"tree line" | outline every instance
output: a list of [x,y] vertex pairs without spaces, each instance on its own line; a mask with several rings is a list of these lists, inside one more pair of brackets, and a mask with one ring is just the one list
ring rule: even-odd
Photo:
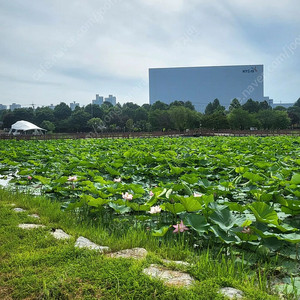
[[2,128],[10,128],[13,123],[20,120],[25,120],[33,123],[51,132],[88,132],[92,131],[96,132],[107,131],[141,131],[180,130],[204,128],[217,130],[224,129],[246,130],[252,128],[263,129],[267,130],[274,129],[280,129],[295,128],[300,126],[300,97],[291,108],[286,109],[282,106],[278,106],[273,109],[266,101],[260,102],[250,99],[242,105],[237,99],[233,99],[228,109],[221,105],[218,99],[216,99],[207,105],[204,113],[197,112],[191,102],[175,101],[169,104],[158,101],[152,105],[148,104],[139,105],[131,102],[114,106],[108,102],[104,102],[101,106],[94,104],[89,104],[83,107],[76,107],[73,112],[66,103],[62,102],[55,106],[54,110],[48,107],[28,108],[18,108],[13,111],[7,110],[1,111],[0,119],[2,122]]

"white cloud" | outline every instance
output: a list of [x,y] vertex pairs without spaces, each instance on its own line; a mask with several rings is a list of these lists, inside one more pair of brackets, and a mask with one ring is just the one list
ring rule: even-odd
[[[229,0],[224,1],[172,0],[159,1],[137,0],[127,2],[116,0],[59,1],[53,0],[25,2],[17,0],[12,2],[0,3],[0,16],[3,22],[0,32],[0,37],[3,42],[0,47],[0,72],[2,103],[9,104],[13,98],[24,104],[31,98],[44,104],[51,102],[80,100],[82,104],[88,104],[95,93],[116,94],[121,101],[125,98],[131,98],[141,104],[148,101],[148,87],[139,83],[148,81],[148,68],[155,67],[249,64],[263,63],[267,66],[281,52],[283,47],[299,35],[299,7],[298,0],[251,1]],[[294,55],[281,66],[285,68],[285,73],[295,73],[294,77],[299,78],[296,68],[300,55]],[[272,74],[267,74],[275,80],[266,79],[275,86],[268,88],[270,96],[282,98],[283,92],[275,88],[277,79],[282,85],[282,79]],[[285,101],[292,101],[296,92],[295,84],[291,84],[291,89],[287,85]],[[38,81],[36,74],[40,74]]]

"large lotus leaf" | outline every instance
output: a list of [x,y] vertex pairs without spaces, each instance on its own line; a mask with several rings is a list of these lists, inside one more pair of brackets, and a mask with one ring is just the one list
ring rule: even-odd
[[110,202],[108,205],[116,211],[117,213],[122,214],[126,213],[131,211],[131,208],[124,205],[117,205],[116,203]]
[[195,214],[188,214],[186,218],[184,223],[191,226],[191,227],[199,233],[202,233],[207,232],[207,231],[210,226],[209,222],[208,224],[206,219],[203,215]]
[[233,243],[237,244],[240,243],[241,240],[240,239],[234,232],[229,231],[227,232],[221,229],[218,225],[215,225],[210,227],[211,231],[215,234],[215,236],[219,238],[224,242],[227,244]]
[[199,202],[204,205],[207,206],[208,206],[209,203],[213,203],[214,201],[214,195],[210,194],[211,195],[203,195],[200,197],[199,198]]
[[285,213],[293,215],[297,215],[300,214],[300,200],[296,200],[284,199],[282,198],[278,201],[281,205],[281,210]]
[[145,192],[145,191],[142,186],[138,184],[132,184],[134,183],[127,185],[128,189],[133,191],[136,194],[144,194]]
[[202,205],[199,202],[196,197],[191,196],[189,197],[181,197],[180,201],[182,205],[183,205],[186,210],[186,211],[191,212],[197,211],[201,209],[202,209]]
[[43,184],[48,184],[52,181],[50,179],[42,176],[36,175],[33,177],[38,180]]
[[242,205],[235,202],[225,202],[227,203],[223,203],[231,209],[229,210],[235,211],[242,212],[248,209],[247,208],[245,205]]
[[150,210],[150,206],[148,205],[140,205],[136,203],[132,202],[126,201],[125,205],[131,208],[136,211],[148,211]]
[[293,243],[299,243],[300,241],[300,234],[294,233],[289,233],[287,234],[280,234],[280,239],[286,241]]
[[236,232],[235,233],[242,241],[246,241],[250,242],[251,241],[255,241],[259,240],[259,237],[251,232],[250,234],[246,233],[243,233],[242,231],[242,227],[237,227],[232,229],[232,232]]
[[189,174],[184,174],[184,175],[180,177],[180,179],[190,184],[194,184],[198,182],[199,178],[199,176],[197,174],[193,173]]
[[185,209],[183,205],[179,203],[172,204],[170,203],[164,203],[166,204],[162,204],[161,207],[162,209],[173,213],[174,214],[175,214],[185,211]]
[[119,171],[114,169],[107,165],[105,168],[108,173],[113,176],[119,176],[120,174],[120,172]]
[[209,219],[215,223],[215,224],[219,225],[222,230],[227,231],[234,226],[237,220],[237,219],[232,213],[228,207],[225,207],[225,208],[218,210],[218,209],[214,211],[215,212],[210,215]]
[[163,237],[168,231],[170,227],[168,226],[164,226],[157,230],[153,230],[152,235],[158,237]]
[[291,179],[291,183],[294,184],[298,185],[299,183],[300,185],[300,173],[296,174],[294,174]]
[[95,198],[89,195],[84,195],[82,198],[86,201],[89,206],[98,207],[103,205],[109,202],[109,200],[101,198]]
[[274,209],[275,208],[273,208],[267,204],[262,202],[255,202],[248,206],[251,209],[257,220],[258,221],[264,223],[269,223],[277,225],[278,223],[278,216]]
[[253,182],[260,182],[266,180],[263,177],[257,174],[255,174],[251,172],[245,172],[243,175],[243,177],[248,179]]
[[181,174],[184,170],[183,168],[173,166],[169,163],[170,170],[170,174],[174,174],[177,175]]

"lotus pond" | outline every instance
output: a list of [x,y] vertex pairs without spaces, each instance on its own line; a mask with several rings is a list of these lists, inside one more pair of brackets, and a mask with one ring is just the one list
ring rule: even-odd
[[62,140],[40,141],[36,140],[28,141],[17,140],[2,141],[0,147],[0,173],[3,180],[8,176],[12,176],[8,186],[32,193],[41,193],[60,201],[64,209],[74,210],[88,218],[99,219],[109,226],[119,222],[124,222],[129,226],[141,226],[159,238],[166,236],[184,235],[196,248],[212,244],[233,245],[250,250],[283,255],[295,260],[299,259],[298,248],[300,237],[300,137],[244,137],[240,138],[228,137],[205,137],[200,138],[109,139]]

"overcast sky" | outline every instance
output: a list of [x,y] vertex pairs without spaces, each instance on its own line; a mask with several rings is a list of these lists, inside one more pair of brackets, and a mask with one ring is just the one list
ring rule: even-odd
[[27,107],[33,103],[40,106],[75,101],[83,105],[88,105],[97,93],[106,97],[109,93],[115,95],[120,103],[131,101],[140,105],[149,101],[148,80],[148,69],[155,67],[171,67],[264,64],[265,96],[273,98],[275,102],[295,102],[300,96],[300,0],[294,0],[131,0],[127,1],[111,0],[0,0],[0,91],[1,95],[0,104],[9,104],[15,102]]

